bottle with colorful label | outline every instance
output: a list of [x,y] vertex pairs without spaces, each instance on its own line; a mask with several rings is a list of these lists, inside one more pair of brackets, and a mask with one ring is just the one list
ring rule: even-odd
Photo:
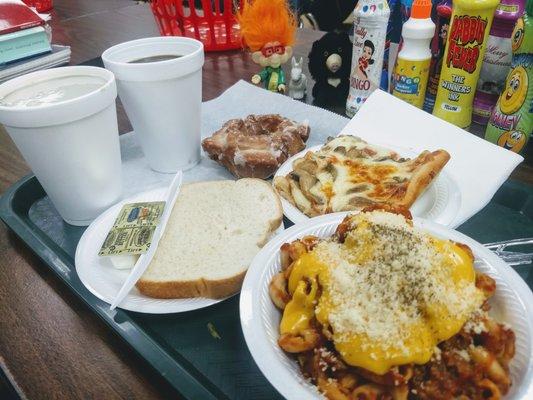
[[431,0],[415,0],[412,5],[410,18],[403,26],[402,31],[403,45],[398,55],[392,79],[392,94],[417,107],[422,108],[425,97],[431,59],[430,42],[434,35],[435,29],[435,25],[431,18],[432,5]]
[[511,42],[511,35],[517,20],[524,13],[524,0],[501,0],[501,4],[497,7],[487,43],[487,46],[479,79],[473,105],[473,122],[483,125],[486,125],[490,117],[492,110],[498,99],[499,95],[503,90],[505,83],[506,77],[511,66],[512,53]]
[[359,0],[354,12],[354,38],[349,93],[346,105],[346,114],[351,117],[355,114],[373,91],[380,86],[387,27],[390,14],[390,10],[386,0]]
[[513,54],[511,71],[507,75],[505,86],[492,112],[485,134],[486,139],[516,153],[523,152],[533,129],[533,0],[528,0],[526,13],[522,18],[518,19],[511,37]]
[[[401,28],[403,29],[403,25],[409,20],[411,13],[411,9],[413,0],[399,0],[399,19],[397,15],[393,15],[393,17],[398,18],[401,24]],[[396,54],[393,65],[395,66],[397,62],[397,58],[399,53],[403,46],[403,37],[400,35],[398,46],[398,50]],[[390,90],[391,94],[393,89],[391,85]],[[392,76],[391,79],[392,82]]]
[[389,64],[390,44],[392,40],[393,28],[394,30],[393,22],[394,22],[392,17],[393,11],[398,3],[397,4],[397,0],[388,0],[388,4],[390,11],[391,16],[388,23],[387,27],[386,40],[385,44],[383,61],[382,72],[380,87],[382,90],[387,91],[389,90]]
[[411,11],[413,0],[400,0],[400,14],[402,22],[402,25],[406,23],[410,17],[411,15]]
[[428,83],[423,108],[426,112],[432,113],[434,106],[437,93],[440,74],[442,67],[442,60],[444,55],[452,10],[452,0],[442,0],[437,4],[436,9],[437,18],[435,34],[431,43],[431,50],[432,56],[430,64]]
[[472,116],[472,105],[484,55],[487,41],[495,10],[500,0],[454,0],[450,29],[446,46],[437,94],[433,114],[438,117],[463,128],[470,127]]

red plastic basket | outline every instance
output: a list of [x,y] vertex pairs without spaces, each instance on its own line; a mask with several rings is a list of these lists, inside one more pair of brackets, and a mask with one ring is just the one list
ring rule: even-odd
[[201,41],[204,45],[205,51],[223,51],[241,47],[241,40],[239,32],[239,25],[235,17],[235,12],[240,6],[239,0],[189,0],[187,4],[201,4],[201,9],[185,6],[183,0],[152,0],[150,4],[161,34],[167,36],[184,36],[194,38]]
[[31,7],[33,7],[39,12],[44,12],[48,11],[53,8],[53,1],[51,0],[23,0],[24,3]]

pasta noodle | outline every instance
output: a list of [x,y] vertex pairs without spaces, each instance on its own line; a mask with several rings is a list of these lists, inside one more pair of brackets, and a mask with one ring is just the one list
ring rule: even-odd
[[[296,357],[304,376],[314,383],[325,397],[332,400],[398,400],[499,399],[507,393],[511,385],[509,363],[514,355],[515,334],[506,325],[498,323],[489,316],[487,299],[493,295],[496,289],[495,281],[487,275],[476,272],[475,286],[482,291],[485,301],[479,310],[475,311],[459,332],[438,344],[430,361],[420,365],[412,363],[392,367],[389,371],[382,375],[347,364],[333,345],[331,327],[321,325],[313,313],[308,328],[299,333],[289,332],[281,335],[278,342],[281,348]],[[270,294],[275,305],[283,311],[291,299],[288,286],[294,262],[315,247],[321,239],[311,236],[281,246],[281,272],[274,276],[270,285]],[[315,298],[320,294],[321,289],[319,280],[315,282],[301,282],[303,296]],[[339,226],[334,237],[338,242],[344,242],[349,227],[343,222]]]
[[488,379],[483,379],[477,383],[478,388],[482,389],[483,398],[489,400],[497,400],[501,399],[501,393],[496,384],[490,380]]

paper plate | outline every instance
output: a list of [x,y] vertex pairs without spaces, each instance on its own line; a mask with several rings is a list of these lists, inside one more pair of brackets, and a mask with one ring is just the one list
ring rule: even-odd
[[[299,399],[324,399],[315,386],[306,380],[301,373],[296,361],[288,356],[277,344],[281,312],[273,304],[269,296],[268,287],[273,275],[281,270],[279,252],[281,244],[309,235],[314,235],[325,238],[331,236],[346,213],[336,213],[314,218],[290,228],[270,241],[255,257],[244,280],[240,300],[240,315],[242,328],[247,345],[257,365],[273,386],[288,400]],[[495,294],[490,301],[492,308],[491,313],[499,321],[508,323],[516,334],[516,353],[510,365],[510,370],[513,382],[506,399],[533,399],[533,393],[533,309],[533,294],[527,285],[514,270],[489,250],[474,240],[456,231],[423,219],[415,219],[415,225],[422,228],[436,236],[467,244],[472,250],[476,258],[476,269],[494,278],[497,286]]]
[[[410,210],[413,216],[430,220],[446,226],[451,226],[459,211],[461,204],[461,194],[458,186],[451,176],[443,170],[439,174],[411,207]],[[284,211],[284,215],[295,224],[310,219],[306,215],[288,201],[281,197],[282,206]],[[318,151],[324,145],[318,145],[304,150],[288,159],[276,172],[275,177],[280,176],[286,176],[293,170],[292,165],[295,160],[303,157],[309,151],[314,152]],[[416,154],[406,149],[402,149],[392,146],[384,145],[382,146],[395,151],[402,156],[411,158],[416,157]]]
[[[166,188],[161,188],[139,194],[115,205],[96,218],[83,234],[76,249],[75,260],[76,271],[81,281],[89,291],[97,297],[110,304],[127,278],[131,270],[122,270],[114,268],[107,258],[98,256],[99,251],[120,210],[124,204],[145,201],[159,201],[165,198]],[[220,302],[226,299],[191,298],[183,299],[157,299],[143,295],[135,286],[121,303],[119,308],[137,312],[159,314],[184,312],[204,308]],[[283,223],[276,233],[283,232]]]

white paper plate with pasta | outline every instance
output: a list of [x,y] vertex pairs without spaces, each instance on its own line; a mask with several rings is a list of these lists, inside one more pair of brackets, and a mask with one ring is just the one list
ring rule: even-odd
[[[254,259],[245,278],[240,299],[240,312],[241,324],[248,347],[257,365],[273,386],[287,399],[324,399],[323,395],[319,393],[315,385],[305,379],[301,373],[295,358],[290,357],[278,346],[279,328],[282,313],[273,304],[269,295],[269,284],[273,276],[281,270],[280,261],[280,246],[284,243],[290,242],[307,235],[313,235],[323,238],[330,237],[347,213],[337,213],[314,218],[290,228],[270,241]],[[490,314],[499,322],[508,323],[516,336],[516,353],[510,364],[510,370],[512,385],[505,399],[533,399],[533,329],[533,294],[527,285],[513,269],[489,250],[474,240],[456,231],[423,219],[415,219],[415,225],[438,237],[452,240],[469,245],[475,256],[475,268],[493,278],[496,283],[496,292],[490,300],[491,310]]]
[[[446,226],[452,226],[458,214],[461,204],[461,193],[458,186],[451,176],[443,169],[439,174],[409,209],[414,217],[423,218],[439,223]],[[274,177],[285,176],[293,171],[293,162],[298,159],[304,157],[307,152],[315,152],[321,149],[325,145],[318,145],[304,150],[286,160],[275,173]],[[300,222],[307,221],[309,217],[283,197],[281,199],[284,215],[295,224]],[[416,153],[410,150],[388,145],[379,145],[395,151],[402,156],[412,158],[416,157]]]

